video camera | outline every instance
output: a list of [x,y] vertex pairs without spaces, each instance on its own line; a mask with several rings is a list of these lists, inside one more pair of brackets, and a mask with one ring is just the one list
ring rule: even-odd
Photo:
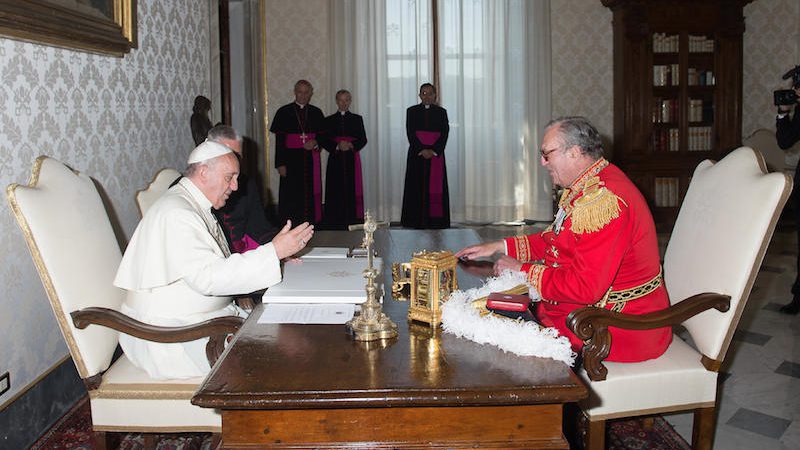
[[791,77],[793,81],[792,87],[793,89],[779,90],[774,91],[774,103],[776,106],[785,105],[794,105],[798,99],[797,93],[793,90],[799,88],[800,88],[800,64],[791,69],[782,76],[783,81]]

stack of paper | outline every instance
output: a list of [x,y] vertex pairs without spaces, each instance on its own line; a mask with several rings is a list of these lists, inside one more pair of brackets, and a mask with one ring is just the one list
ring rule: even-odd
[[[283,281],[277,285],[269,288],[263,296],[263,303],[354,303],[359,304],[366,301],[366,280],[363,273],[367,266],[367,259],[355,258],[336,259],[324,258],[302,259],[299,263],[287,263],[284,267]],[[382,265],[381,258],[374,258],[374,266],[380,273]]]
[[353,318],[355,310],[355,305],[351,304],[267,304],[258,320],[258,324],[277,323],[312,324],[343,324]]

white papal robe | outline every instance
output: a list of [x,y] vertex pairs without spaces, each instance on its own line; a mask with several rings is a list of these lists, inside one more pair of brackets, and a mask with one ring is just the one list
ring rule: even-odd
[[[138,320],[154,325],[179,326],[196,323],[216,317],[247,314],[232,303],[231,295],[241,295],[269,287],[281,281],[280,263],[273,245],[269,243],[242,254],[231,254],[221,230],[211,211],[211,203],[199,189],[187,178],[182,178],[179,183],[168,190],[147,212],[137,227],[123,257],[114,282],[116,286],[127,290],[127,297],[120,311]],[[146,341],[121,333],[120,345],[132,363],[148,372],[151,377],[160,379],[204,376],[210,369],[205,354],[206,338],[184,343],[167,344]]]

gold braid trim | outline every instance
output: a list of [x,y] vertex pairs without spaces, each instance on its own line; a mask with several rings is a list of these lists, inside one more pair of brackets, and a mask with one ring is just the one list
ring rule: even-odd
[[532,264],[528,271],[528,278],[529,282],[537,291],[541,296],[541,290],[543,273],[546,268],[546,265],[537,264]]
[[573,233],[578,234],[589,233],[597,231],[608,225],[611,221],[619,217],[620,209],[619,202],[623,200],[599,183],[587,188],[583,195],[575,201],[575,206],[572,212],[572,222],[571,229]]
[[525,262],[530,260],[530,254],[528,242],[526,236],[513,236],[514,242],[516,255],[516,259],[519,261]]
[[663,270],[661,267],[658,274],[654,278],[643,284],[634,287],[619,291],[613,291],[611,287],[606,293],[603,299],[593,305],[604,309],[606,305],[611,304],[610,310],[621,313],[627,302],[639,299],[655,291],[663,282]]

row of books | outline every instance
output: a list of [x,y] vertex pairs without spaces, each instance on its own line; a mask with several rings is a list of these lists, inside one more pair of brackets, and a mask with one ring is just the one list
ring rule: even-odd
[[679,68],[679,64],[673,64],[669,65],[653,65],[653,86],[676,86],[680,84]]
[[705,36],[698,36],[688,35],[688,49],[690,53],[705,52],[714,52],[714,40],[710,39]]
[[680,150],[679,130],[676,128],[670,128],[668,129],[660,128],[658,129],[654,129],[651,136],[651,146],[654,152],[676,152]]
[[654,196],[654,202],[656,207],[675,207],[679,206],[680,199],[679,192],[679,179],[672,177],[655,177]]
[[669,123],[678,121],[679,109],[679,99],[664,99],[656,97],[654,100],[652,115],[652,123]]
[[712,148],[712,127],[708,126],[704,126],[700,127],[688,127],[688,142],[687,151],[710,151]]
[[706,121],[708,122],[713,121],[713,101],[707,101],[703,99],[689,99],[688,118],[689,122],[701,122]]
[[[654,33],[652,37],[652,43],[653,53],[677,53],[679,50],[679,35],[675,34],[669,35],[665,33]],[[688,49],[690,53],[709,52],[714,52],[714,40],[702,35],[688,35]]]
[[687,84],[691,86],[697,86],[695,85],[706,86],[711,86],[715,85],[715,79],[712,70],[699,70],[695,68],[688,68],[687,79]]
[[654,33],[652,39],[653,53],[675,53],[679,51],[679,35],[668,35],[665,33]]
[[[651,147],[654,152],[678,152],[680,149],[680,134],[678,128],[655,128],[651,135]],[[713,136],[712,126],[704,126],[702,127],[688,127],[687,151],[708,151],[712,150]]]

